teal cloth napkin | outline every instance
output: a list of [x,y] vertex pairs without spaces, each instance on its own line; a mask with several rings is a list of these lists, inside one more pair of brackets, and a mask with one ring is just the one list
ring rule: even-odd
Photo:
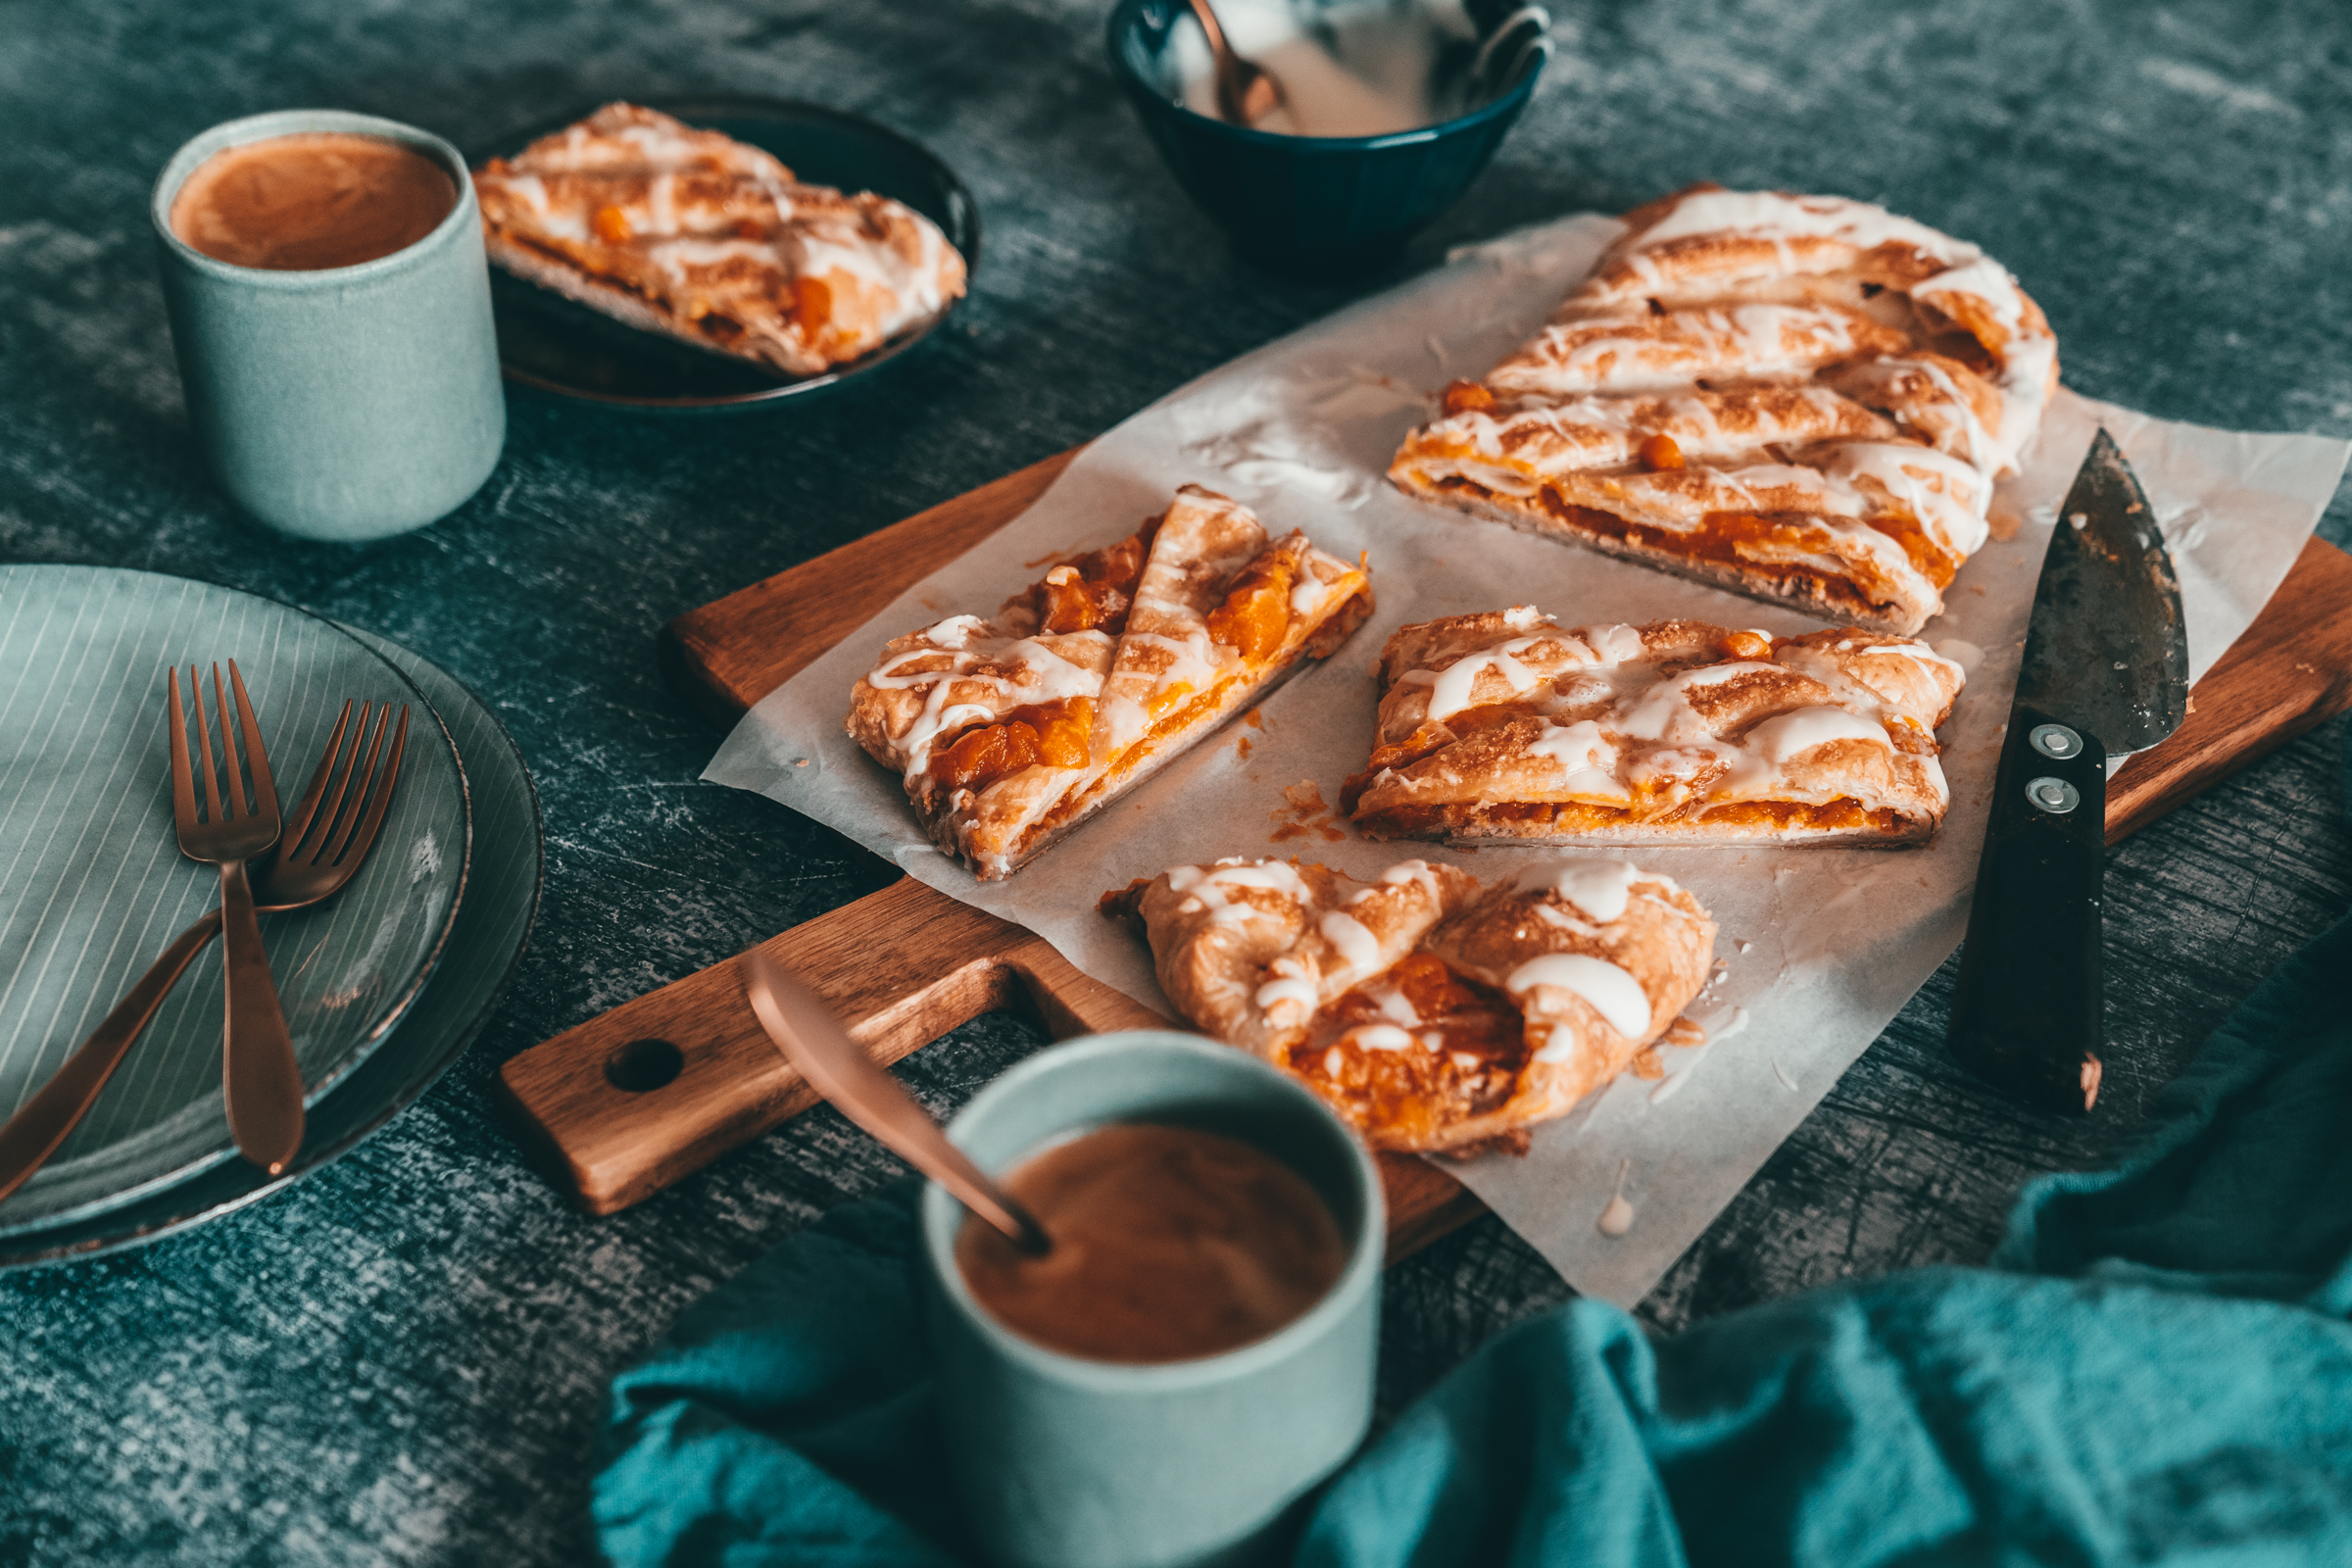
[[[1581,1299],[1500,1335],[1404,1414],[1325,1490],[1295,1556],[1312,1568],[1547,1563],[1596,1568],[1692,1564],[2352,1564],[2352,919],[2305,949],[2244,1004],[2156,1104],[2149,1136],[2119,1170],[2044,1178],[2026,1189],[1992,1268],[1913,1270],[1748,1308],[1657,1343],[1616,1307]],[[944,1475],[918,1306],[911,1286],[914,1185],[909,1183],[832,1213],[697,1305],[651,1359],[617,1377],[593,1512],[604,1551],[620,1564],[949,1564],[963,1561]]]

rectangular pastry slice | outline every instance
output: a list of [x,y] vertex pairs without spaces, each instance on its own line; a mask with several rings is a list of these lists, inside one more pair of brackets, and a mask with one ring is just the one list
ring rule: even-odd
[[1525,1148],[1528,1127],[1559,1116],[1635,1064],[1705,984],[1716,931],[1703,906],[1672,881],[1613,858],[1544,860],[1489,891],[1457,868],[1405,859],[1365,884],[1317,865],[1234,859],[1173,869],[1105,899],[1105,910],[1141,920],[1165,994],[1197,1027],[1292,1071],[1332,1104],[1374,1148],[1463,1152],[1494,1147]]
[[1262,697],[1307,660],[1328,656],[1371,613],[1369,571],[1314,549],[1299,531],[1274,541],[1246,507],[1188,484],[1166,512],[1119,543],[1058,564],[990,620],[960,614],[891,642],[853,691],[847,730],[878,761],[898,772],[932,840],[984,880],[1000,879]]
[[1994,479],[2013,468],[2056,384],[2055,341],[2039,310],[2003,269],[1973,246],[1862,202],[1696,186],[1626,215],[1626,231],[1535,337],[1483,379],[1449,385],[1439,417],[1410,433],[1392,461],[1390,479],[1409,494],[1837,619],[1909,636],[1941,609],[1941,592],[1984,538]]
[[802,183],[767,152],[637,106],[615,103],[506,159],[493,159],[474,172],[490,258],[504,269],[642,328],[806,376],[856,359],[939,315],[965,290],[965,262],[930,220],[895,200]]
[[1684,620],[1566,629],[1531,607],[1404,625],[1390,638],[1377,670],[1382,689],[1371,764],[1343,790],[1343,808],[1367,837],[1571,844],[1916,843],[1933,836],[1949,801],[1935,739],[1965,680],[1961,667],[1916,641],[1845,627],[1787,639]]

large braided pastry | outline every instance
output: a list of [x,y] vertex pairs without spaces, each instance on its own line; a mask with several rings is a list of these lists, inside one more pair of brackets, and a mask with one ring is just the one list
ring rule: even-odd
[[1441,416],[1408,435],[1389,472],[1405,492],[1838,619],[1908,636],[1941,610],[1941,592],[1984,538],[1991,488],[2031,440],[2057,380],[2056,342],[2040,311],[1999,265],[1973,246],[1864,202],[1698,185],[1626,214],[1626,230],[1534,338],[1481,380],[1446,387]]

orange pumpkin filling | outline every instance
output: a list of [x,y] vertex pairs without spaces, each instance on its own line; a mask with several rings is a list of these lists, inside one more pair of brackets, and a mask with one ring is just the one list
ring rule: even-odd
[[1744,801],[1709,806],[1686,800],[1659,811],[1604,807],[1582,802],[1521,802],[1474,805],[1400,806],[1354,818],[1358,830],[1370,837],[1404,837],[1467,832],[1483,828],[1503,828],[1496,836],[1540,837],[1592,832],[1627,826],[1664,827],[1687,822],[1831,830],[1873,829],[1890,833],[1902,824],[1902,813],[1889,808],[1870,808],[1848,796],[1824,803]]
[[[1431,1143],[1447,1127],[1502,1104],[1512,1094],[1528,1054],[1520,1012],[1501,993],[1459,975],[1431,955],[1415,952],[1387,973],[1337,998],[1312,1019],[1306,1039],[1292,1050],[1288,1066],[1379,1147],[1413,1147]],[[1349,1031],[1384,1026],[1402,1028],[1412,1041],[1394,1050],[1365,1045]],[[1398,996],[1419,1022],[1399,1025]]]
[[[1885,612],[1891,602],[1872,598],[1867,564],[1858,562],[1836,573],[1798,563],[1754,561],[1740,551],[1740,544],[1829,545],[1832,536],[1804,514],[1767,514],[1733,512],[1705,513],[1699,528],[1684,531],[1655,528],[1603,511],[1565,502],[1547,485],[1537,496],[1543,510],[1581,532],[1632,543],[1683,558],[1722,563],[1783,581],[1810,580],[1826,602],[1865,612]],[[1900,542],[1910,562],[1939,590],[1950,583],[1960,563],[1929,540],[1908,517],[1870,518],[1869,525]],[[1494,493],[1472,480],[1453,474],[1438,481],[1438,488],[1486,496]]]
[[983,789],[997,780],[1038,763],[1059,768],[1077,768],[1087,763],[1094,717],[1093,699],[1081,697],[1012,710],[997,723],[962,734],[945,752],[935,755],[928,772],[941,787]]
[[1207,629],[1213,641],[1237,649],[1248,662],[1261,663],[1279,650],[1290,622],[1290,596],[1295,578],[1293,563],[1286,555],[1273,554],[1251,564],[1229,590],[1224,602],[1207,615]]
[[1482,384],[1474,381],[1457,379],[1446,386],[1442,396],[1444,414],[1450,416],[1472,411],[1492,410],[1497,403],[1492,392]]
[[1127,615],[1162,518],[1154,515],[1130,537],[1057,565],[1025,596],[1043,631],[1063,635],[1097,628],[1114,636],[1124,632]]

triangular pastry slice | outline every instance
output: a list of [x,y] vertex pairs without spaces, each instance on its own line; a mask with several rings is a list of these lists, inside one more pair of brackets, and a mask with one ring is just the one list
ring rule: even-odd
[[965,261],[930,220],[890,197],[807,184],[766,151],[639,106],[618,102],[473,172],[490,258],[502,269],[644,329],[805,376],[858,358],[941,315],[966,288]]
[[2039,310],[2007,272],[1974,246],[1863,202],[1698,185],[1626,215],[1626,230],[1537,335],[1483,379],[1449,385],[1439,417],[1410,433],[1393,460],[1389,477],[1407,493],[1838,619],[1908,636],[1941,609],[1941,591],[1984,541],[1994,479],[2013,469],[2057,383],[2055,340]]
[[1936,738],[1966,679],[1961,666],[1917,641],[1845,627],[1786,638],[1688,621],[1566,628],[1530,607],[1404,625],[1391,637],[1376,670],[1382,691],[1370,766],[1345,785],[1342,806],[1366,837],[1563,844],[1916,843],[1934,835],[1949,801]]
[[1562,1115],[1616,1077],[1667,1029],[1707,980],[1716,929],[1699,903],[1671,880],[1612,859],[1550,858],[1482,894],[1475,878],[1451,866],[1406,859],[1365,884],[1316,865],[1241,858],[1174,869],[1105,900],[1106,910],[1142,921],[1164,993],[1197,1027],[1292,1071],[1347,1117],[1375,1149],[1466,1152],[1494,1146],[1524,1147],[1525,1128]]
[[1371,612],[1369,570],[1314,549],[1298,531],[1272,542],[1251,513],[1225,498],[1188,484],[1167,511],[1125,540],[1057,564],[990,619],[960,614],[892,641],[854,688],[846,728],[867,753],[898,773],[932,841],[986,881],[1003,877],[1263,696],[1309,659],[1328,656]]

